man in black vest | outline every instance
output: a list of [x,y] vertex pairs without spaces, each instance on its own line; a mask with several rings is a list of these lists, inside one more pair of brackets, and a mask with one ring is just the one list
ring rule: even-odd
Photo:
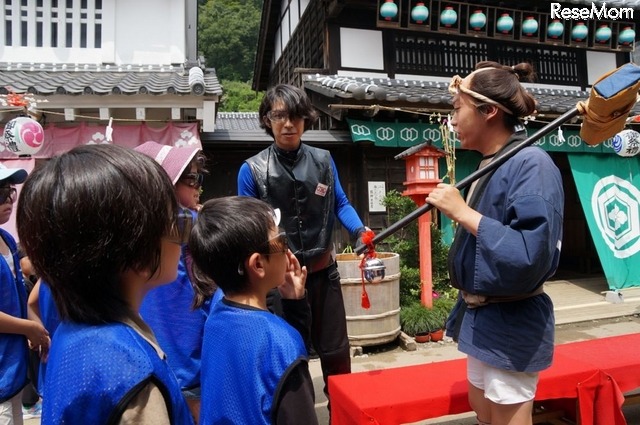
[[238,176],[238,194],[262,199],[281,211],[281,225],[287,233],[290,248],[308,272],[306,287],[312,316],[311,331],[311,341],[320,358],[325,384],[324,390],[327,394],[327,379],[329,375],[349,373],[351,369],[345,310],[335,258],[335,251],[332,241],[332,233],[336,216],[353,237],[359,237],[366,228],[347,198],[341,186],[335,164],[329,152],[301,143],[302,134],[317,120],[317,114],[303,90],[289,85],[278,85],[267,92],[259,108],[260,125],[276,142],[241,165]]

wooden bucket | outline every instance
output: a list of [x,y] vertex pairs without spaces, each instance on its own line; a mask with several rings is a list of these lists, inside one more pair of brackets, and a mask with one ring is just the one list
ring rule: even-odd
[[367,346],[378,345],[390,342],[396,339],[400,333],[400,325],[399,284],[400,274],[399,255],[395,253],[376,253],[386,266],[385,277],[380,283],[364,283],[371,305],[369,309],[364,309],[361,304],[362,294],[362,286],[361,271],[359,267],[361,261],[357,254],[337,254],[337,264],[341,279],[341,287],[344,300],[347,323],[348,338],[351,346]]

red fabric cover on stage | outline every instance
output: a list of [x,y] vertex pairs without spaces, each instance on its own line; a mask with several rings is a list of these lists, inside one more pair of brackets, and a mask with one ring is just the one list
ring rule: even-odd
[[[332,412],[332,425],[354,424],[399,424],[470,411],[467,397],[466,358],[419,365],[355,373],[329,377],[329,384]],[[635,351],[629,348],[640,346],[640,335],[626,335],[566,344],[556,346],[553,365],[541,373],[536,397],[538,401],[562,399],[568,407],[567,414],[571,417],[576,405],[570,400],[579,400],[579,410],[583,425],[619,425],[626,424],[620,410],[624,398],[623,393],[640,387],[640,361]]]

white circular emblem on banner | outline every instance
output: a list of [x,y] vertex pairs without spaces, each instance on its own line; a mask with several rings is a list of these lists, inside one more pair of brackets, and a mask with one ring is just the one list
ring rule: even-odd
[[627,181],[614,175],[610,175],[599,180],[594,186],[591,201],[592,210],[595,220],[604,240],[617,258],[626,258],[640,252],[640,190]]

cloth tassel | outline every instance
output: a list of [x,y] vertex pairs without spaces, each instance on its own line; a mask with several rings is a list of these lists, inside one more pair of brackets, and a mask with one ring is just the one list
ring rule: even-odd
[[364,276],[364,267],[367,259],[376,257],[375,249],[373,241],[375,235],[372,230],[367,230],[361,234],[361,238],[362,242],[367,246],[367,254],[362,257],[360,265],[362,286],[361,303],[362,308],[369,309],[371,305],[366,289],[366,282]]

